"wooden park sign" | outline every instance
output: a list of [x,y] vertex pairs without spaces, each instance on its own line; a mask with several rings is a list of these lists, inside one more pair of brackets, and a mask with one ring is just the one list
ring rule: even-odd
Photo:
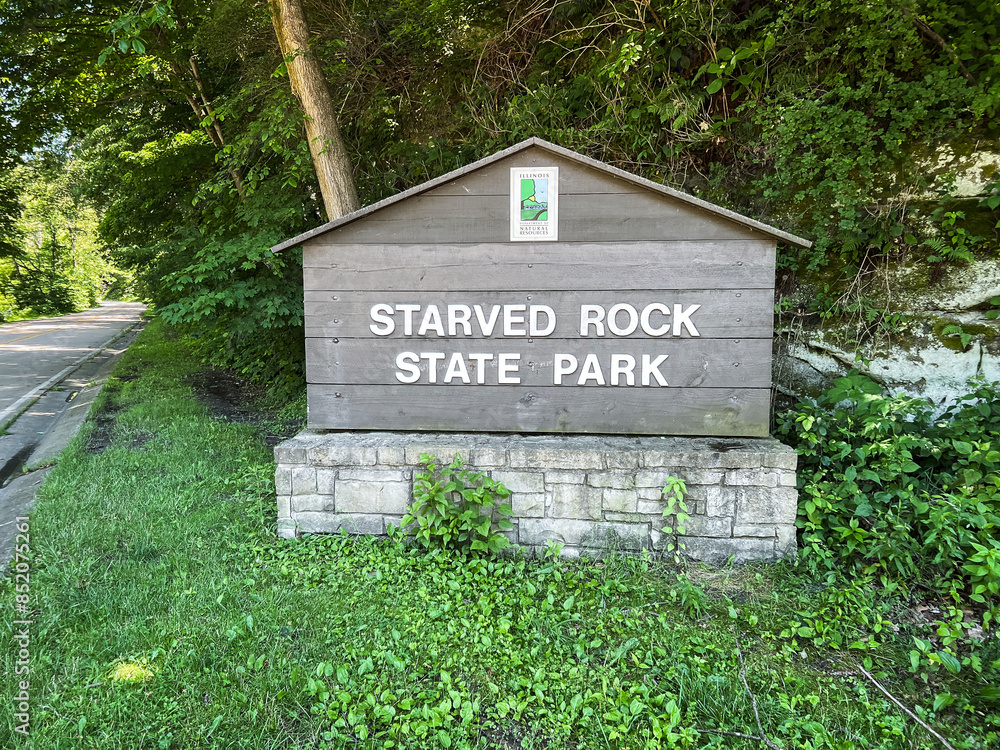
[[806,240],[537,139],[530,140],[286,241],[273,249],[303,246],[309,427],[315,429],[588,433],[679,435],[762,436],[768,434],[775,251],[777,240],[808,247]]

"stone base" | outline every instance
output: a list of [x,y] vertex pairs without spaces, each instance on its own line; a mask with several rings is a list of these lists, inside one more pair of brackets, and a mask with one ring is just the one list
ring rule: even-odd
[[562,543],[564,556],[593,555],[614,549],[632,552],[643,550],[664,551],[672,539],[671,518],[664,518],[662,489],[668,475],[685,480],[689,517],[679,541],[682,553],[692,559],[715,563],[772,560],[795,555],[796,452],[771,438],[678,438],[446,433],[356,432],[323,433],[306,430],[275,448],[278,533],[287,539],[302,533],[330,533],[385,534],[388,522],[397,525],[411,500],[414,473],[421,470],[419,455],[428,453],[447,463],[460,453],[467,466],[484,472],[510,489],[514,529],[507,533],[513,544],[540,551],[549,540]]

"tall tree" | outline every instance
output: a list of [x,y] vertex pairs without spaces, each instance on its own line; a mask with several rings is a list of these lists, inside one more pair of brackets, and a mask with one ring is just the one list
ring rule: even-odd
[[332,220],[357,209],[359,204],[351,162],[343,143],[338,120],[330,93],[319,61],[309,50],[309,31],[301,0],[269,0],[273,25],[287,68],[292,90],[302,108],[305,119],[305,130],[328,218]]

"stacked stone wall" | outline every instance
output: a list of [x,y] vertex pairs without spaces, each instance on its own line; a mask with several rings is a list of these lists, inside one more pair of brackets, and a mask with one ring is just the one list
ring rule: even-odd
[[469,467],[489,475],[510,489],[514,529],[507,533],[514,544],[536,551],[552,541],[562,544],[564,555],[599,554],[610,550],[663,552],[672,534],[662,489],[668,475],[686,481],[686,502],[690,515],[680,540],[682,552],[692,559],[710,562],[772,560],[794,554],[797,499],[794,451],[772,439],[743,439],[496,435],[492,434],[322,433],[307,431],[277,447],[276,486],[279,534],[287,538],[303,533],[385,534],[388,523],[398,526],[412,498],[414,475],[422,470],[420,455],[430,454],[447,463],[459,453]]

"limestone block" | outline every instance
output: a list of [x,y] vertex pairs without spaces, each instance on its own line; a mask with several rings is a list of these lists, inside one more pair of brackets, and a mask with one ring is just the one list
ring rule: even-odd
[[371,481],[345,479],[343,470],[336,484],[336,507],[339,513],[353,513],[372,514],[377,513],[402,515],[411,501],[411,487],[408,482],[371,480]]
[[275,447],[275,455],[277,463],[282,464],[304,464],[306,461],[306,443],[298,438],[294,438],[280,444]]
[[380,535],[385,532],[385,517],[379,514],[343,514],[339,513],[334,515],[332,523],[336,525],[336,531],[343,530],[350,534],[361,534]]
[[761,524],[793,524],[797,513],[797,493],[793,488],[739,487],[737,493],[735,521],[736,525]]
[[652,501],[658,501],[663,499],[662,484],[661,486],[647,487],[641,487],[636,490],[638,497],[643,500]]
[[586,481],[589,486],[602,488],[625,489],[635,489],[635,478],[634,474],[621,472],[592,472],[587,474]]
[[340,527],[340,523],[338,520],[338,514],[330,512],[304,512],[297,514],[294,518],[298,532],[303,533],[334,533],[338,531]]
[[317,492],[316,477],[316,471],[313,467],[298,466],[291,469],[292,493],[294,495],[314,494]]
[[763,560],[770,561],[776,559],[775,543],[773,539],[733,538],[728,539],[693,537],[685,537],[680,540],[683,545],[680,551],[684,555],[694,560],[716,564],[723,564],[732,556],[735,563],[742,563],[753,560]]
[[790,448],[784,451],[767,452],[762,458],[762,464],[764,467],[781,469],[793,471],[797,468],[798,456],[796,452]]
[[656,500],[638,499],[636,510],[640,513],[660,516],[666,507],[667,503],[666,499],[661,496],[661,499]]
[[[641,470],[636,472],[635,477],[635,486],[639,488],[657,488],[662,490],[667,477],[672,472],[660,470]],[[676,476],[676,472],[672,475]]]
[[277,495],[277,516],[279,519],[291,517],[291,496],[287,494]]
[[728,469],[754,469],[762,466],[762,454],[758,451],[737,451],[723,452],[720,457],[721,466]]
[[320,468],[316,470],[316,481],[317,493],[327,495],[333,496],[335,491],[335,483],[337,476],[337,470],[329,468]]
[[698,516],[694,515],[687,519],[683,524],[685,536],[723,538],[727,538],[733,535],[732,520],[728,517],[720,517]]
[[584,484],[585,478],[585,474],[577,471],[551,470],[547,470],[544,475],[546,484]]
[[526,545],[541,546],[548,541],[554,541],[573,547],[637,550],[644,548],[648,545],[649,530],[647,523],[612,523],[550,518],[543,519],[526,519],[520,522],[519,542]]
[[776,527],[777,534],[776,551],[778,557],[782,557],[795,558],[797,551],[797,547],[796,528],[792,525],[780,525]]
[[279,517],[277,523],[277,532],[279,537],[285,539],[292,539],[296,537],[297,533],[297,526],[292,518],[283,518]]
[[604,521],[628,523],[642,523],[647,524],[651,522],[656,523],[661,523],[662,519],[658,517],[651,518],[649,515],[637,512],[604,512]]
[[797,477],[795,472],[789,471],[784,471],[779,474],[779,486],[784,487],[797,487]]
[[777,538],[777,530],[778,526],[765,524],[744,524],[733,526],[733,537],[746,537],[769,538],[773,539]]
[[291,509],[296,515],[301,511],[334,511],[334,497],[331,495],[309,494],[307,495],[295,495],[291,496]]
[[416,445],[406,445],[405,450],[406,463],[416,466],[421,464],[420,455],[427,454],[436,458],[439,466],[446,466],[452,462],[456,455],[460,455],[465,463],[469,463],[471,451],[469,445],[421,443]]
[[536,449],[510,450],[510,467],[516,468],[588,469],[604,469],[604,455],[602,451],[594,450]]
[[686,468],[679,471],[677,476],[685,481],[686,486],[701,485],[721,485],[727,472],[719,470],[691,469]]
[[553,484],[552,489],[552,499],[548,515],[554,518],[600,520],[602,508],[602,490],[581,484]]
[[544,492],[545,484],[542,472],[533,472],[502,470],[496,470],[491,473],[493,479],[501,483],[513,493],[539,493]]
[[771,470],[762,470],[736,469],[726,472],[725,480],[727,485],[732,486],[756,486],[773,488],[779,486],[779,472]]
[[378,448],[378,464],[385,466],[401,466],[406,465],[405,451],[402,447],[388,446]]
[[472,456],[476,467],[501,467],[506,466],[507,460],[507,451],[502,449],[482,448],[474,448]]
[[637,494],[635,489],[614,489],[608,488],[603,490],[603,509],[605,512],[624,513],[632,513],[637,511]]
[[705,515],[710,516],[727,516],[732,517],[735,513],[737,494],[737,489],[732,487],[707,487],[700,491],[705,504]]
[[639,467],[641,453],[635,450],[625,450],[621,451],[608,451],[605,456],[605,462],[608,469],[628,469],[633,470]]
[[278,466],[275,473],[275,491],[277,495],[290,495],[292,490],[291,468],[284,466]]
[[512,515],[516,518],[543,517],[545,508],[545,493],[530,493],[516,492],[511,495]]
[[410,478],[410,470],[384,469],[341,469],[338,474],[340,480],[347,480],[361,482],[373,482],[377,483],[386,482],[407,482]]
[[370,466],[377,464],[377,449],[373,447],[367,447],[356,445],[330,444],[321,444],[308,450],[308,455],[310,463],[315,466]]

